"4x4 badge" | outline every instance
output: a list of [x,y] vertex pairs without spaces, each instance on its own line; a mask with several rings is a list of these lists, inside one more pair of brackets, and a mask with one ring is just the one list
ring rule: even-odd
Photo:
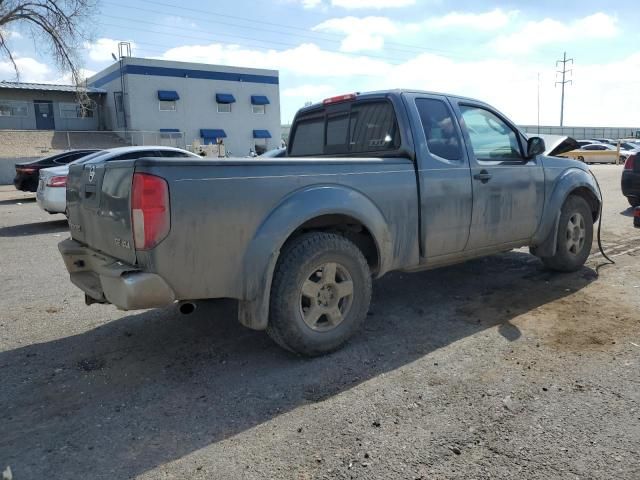
[[95,176],[95,165],[91,165],[89,169],[89,179],[88,177],[89,182],[93,182],[93,180]]

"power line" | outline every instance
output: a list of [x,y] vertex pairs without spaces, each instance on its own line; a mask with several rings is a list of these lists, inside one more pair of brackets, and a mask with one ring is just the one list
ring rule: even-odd
[[572,73],[572,69],[567,70],[566,65],[569,61],[573,65],[573,59],[567,59],[565,50],[562,60],[556,60],[556,69],[558,64],[562,62],[562,70],[556,72],[556,74],[561,73],[562,75],[562,81],[556,81],[554,85],[561,84],[562,93],[561,94],[561,101],[560,122],[560,126],[563,127],[564,106],[565,88],[565,84],[572,83],[572,79],[566,80],[566,73]]
[[[111,1],[105,2],[113,6],[159,14],[178,15],[182,18],[195,21],[202,21],[202,16],[207,16],[218,19],[229,18],[255,24],[250,26],[251,30],[262,31],[292,37],[304,38],[317,41],[340,43],[346,35],[327,32],[312,32],[305,28],[270,22],[261,21],[233,15],[226,15],[217,13],[213,14],[204,10],[184,7],[167,3],[138,0],[152,3],[156,9],[150,9],[131,6]],[[459,55],[449,50],[430,48],[385,40],[385,50],[408,53],[433,53],[444,57],[464,59],[469,59],[473,57]],[[162,12],[157,9],[158,5],[179,9],[181,12]],[[222,25],[242,28],[246,28],[249,26],[225,21]],[[184,10],[199,13],[198,17],[183,15]],[[121,19],[131,20],[128,18],[103,14],[102,16]],[[278,26],[278,30],[264,28],[263,25]],[[304,33],[292,33],[282,30],[287,29],[303,32]],[[165,27],[165,24],[156,24]],[[148,21],[144,23],[156,23]]]

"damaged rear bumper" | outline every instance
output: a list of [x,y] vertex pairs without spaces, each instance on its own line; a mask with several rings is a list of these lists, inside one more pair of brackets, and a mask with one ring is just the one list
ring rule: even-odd
[[95,251],[71,239],[67,239],[57,244],[70,276],[71,281],[89,297],[98,303],[110,303],[123,310],[130,310],[162,307],[175,302],[175,294],[169,286],[159,275],[140,271],[137,267],[129,265],[119,260]]

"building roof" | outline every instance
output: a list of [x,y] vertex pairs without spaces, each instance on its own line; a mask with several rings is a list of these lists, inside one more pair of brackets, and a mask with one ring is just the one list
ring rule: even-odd
[[[63,92],[76,93],[77,87],[73,85],[50,84],[17,82],[0,81],[0,88],[5,89],[30,90],[45,91]],[[86,93],[106,93],[106,90],[100,88],[90,87],[86,87]],[[85,90],[85,87],[81,87],[82,90]]]

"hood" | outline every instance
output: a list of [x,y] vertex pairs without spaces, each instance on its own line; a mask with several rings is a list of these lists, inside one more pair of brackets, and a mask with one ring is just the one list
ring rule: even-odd
[[580,148],[576,140],[568,136],[544,134],[536,135],[542,138],[545,142],[546,149],[544,153],[545,156],[557,156],[570,151]]

